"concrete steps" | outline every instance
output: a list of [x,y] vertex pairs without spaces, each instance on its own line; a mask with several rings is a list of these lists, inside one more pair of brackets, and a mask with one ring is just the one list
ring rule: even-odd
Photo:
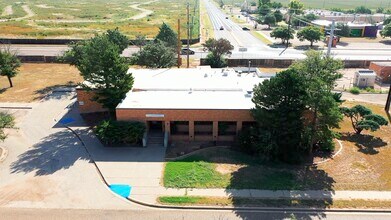
[[164,145],[164,137],[163,133],[149,133],[148,136],[147,147],[163,147]]

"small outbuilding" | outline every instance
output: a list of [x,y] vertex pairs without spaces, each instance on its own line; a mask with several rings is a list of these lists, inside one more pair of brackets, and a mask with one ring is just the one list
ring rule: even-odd
[[376,74],[373,70],[365,69],[367,70],[359,70],[355,73],[354,78],[354,86],[360,87],[361,88],[370,87],[374,87],[377,75]]

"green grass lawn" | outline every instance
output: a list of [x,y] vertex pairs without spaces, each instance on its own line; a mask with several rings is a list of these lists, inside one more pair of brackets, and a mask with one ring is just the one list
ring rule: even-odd
[[[324,189],[330,189],[332,182],[323,172],[315,168],[300,166],[290,166],[283,164],[261,162],[261,159],[238,152],[227,149],[211,149],[199,153],[199,154],[190,156],[182,160],[167,162],[164,173],[164,186],[178,188],[214,188],[249,189],[285,190]],[[231,172],[223,173],[217,171],[216,167],[222,164],[226,169],[235,168]]]

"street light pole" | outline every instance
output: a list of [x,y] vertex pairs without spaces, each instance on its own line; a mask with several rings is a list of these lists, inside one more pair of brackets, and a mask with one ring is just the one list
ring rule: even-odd
[[328,44],[327,56],[330,56],[332,44],[334,37],[334,36],[335,20],[333,19],[330,32]]

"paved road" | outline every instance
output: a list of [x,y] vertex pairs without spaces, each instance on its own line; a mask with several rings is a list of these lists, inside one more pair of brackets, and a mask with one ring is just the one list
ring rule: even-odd
[[319,219],[342,220],[346,219],[355,220],[385,220],[391,218],[391,213],[383,213],[379,214],[375,213],[341,213],[325,212],[319,213],[311,212],[307,213],[303,212],[297,212],[293,213],[289,211],[242,211],[238,212],[226,211],[197,211],[175,210],[134,210],[130,211],[122,210],[94,210],[44,209],[0,209],[0,216],[5,217],[10,220],[19,219],[38,219],[42,220],[47,219],[56,219],[60,220],[65,219],[70,219],[74,220],[81,219],[128,219],[159,220],[198,220],[202,219],[213,220],[233,220],[244,219],[248,220],[271,219]]
[[[284,58],[297,59],[304,58],[303,51],[290,48],[285,50],[284,48],[271,48],[266,45],[247,31],[243,31],[241,27],[230,19],[225,19],[230,17],[225,14],[214,4],[209,0],[204,0],[206,8],[214,29],[215,34],[215,38],[227,38],[235,48],[231,57],[234,58]],[[391,60],[391,46],[388,50],[374,50],[370,48],[358,50],[350,50],[343,49],[333,50],[333,55],[338,58],[344,59],[357,60],[355,59],[362,60],[368,59],[375,60]],[[245,47],[249,50],[243,53],[239,51],[239,47]],[[219,30],[222,26],[225,30]]]

